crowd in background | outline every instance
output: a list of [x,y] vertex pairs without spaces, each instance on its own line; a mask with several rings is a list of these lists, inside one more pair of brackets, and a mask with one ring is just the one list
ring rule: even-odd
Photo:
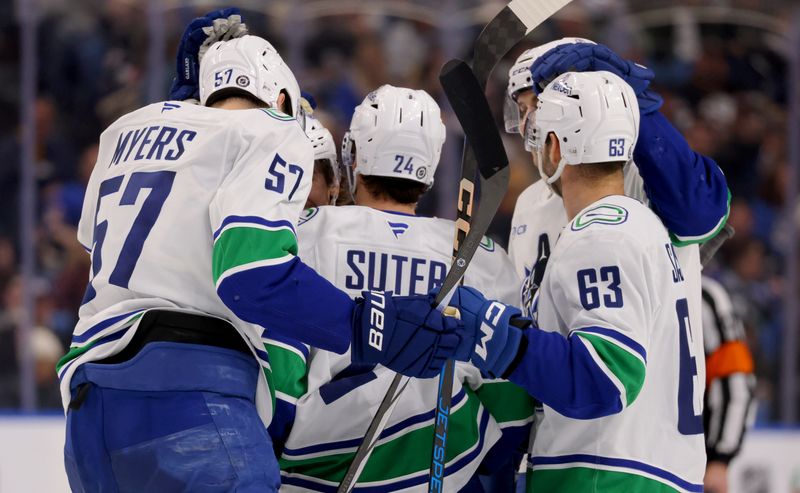
[[[725,172],[732,195],[730,221],[737,233],[722,248],[706,272],[727,286],[743,319],[756,362],[759,423],[775,421],[781,339],[786,227],[785,186],[789,172],[787,137],[787,64],[780,43],[760,30],[726,25],[697,25],[689,32],[666,26],[639,31],[609,15],[626,11],[626,2],[610,0],[598,11],[597,2],[574,3],[507,58],[495,72],[487,92],[494,108],[501,109],[506,72],[520,50],[562,36],[590,37],[656,70],[656,87],[666,102],[662,109],[697,151],[714,158]],[[146,93],[148,40],[144,6],[132,0],[83,0],[64,5],[56,0],[41,15],[38,34],[39,80],[35,109],[36,129],[35,175],[37,188],[36,231],[35,328],[32,334],[39,408],[60,407],[54,365],[67,348],[88,277],[90,259],[75,238],[85,187],[97,156],[98,134],[118,117],[147,103]],[[338,140],[343,135],[353,110],[368,92],[385,83],[424,89],[442,101],[437,79],[438,69],[448,56],[468,57],[467,42],[448,45],[437,26],[390,16],[346,15],[306,21],[300,54],[303,67],[296,71],[302,87],[316,97],[320,115]],[[0,12],[0,88],[0,290],[0,408],[19,407],[17,347],[21,283],[18,271],[21,250],[18,219],[20,139],[19,114],[19,43],[12,2],[4,2]],[[497,241],[506,244],[511,213],[518,194],[538,177],[518,138],[506,137],[512,167],[511,187],[491,230]],[[173,54],[185,23],[215,6],[173,8],[165,18],[164,99],[173,71]],[[271,40],[279,50],[286,46],[285,31],[264,13],[243,9],[250,31]],[[435,214],[441,197],[455,189],[440,183],[420,206],[420,213]],[[462,32],[463,41],[474,39],[480,25]]]

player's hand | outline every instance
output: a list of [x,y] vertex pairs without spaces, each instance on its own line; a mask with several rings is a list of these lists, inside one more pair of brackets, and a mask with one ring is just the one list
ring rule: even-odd
[[704,479],[704,490],[708,493],[727,493],[728,489],[727,471],[728,469],[727,464],[717,461],[710,461],[707,466]]
[[199,99],[199,87],[198,82],[199,62],[209,47],[216,42],[237,38],[247,34],[247,29],[241,18],[239,8],[227,8],[211,12],[202,17],[195,18],[187,27],[184,32],[179,45],[176,60],[176,75],[173,81],[169,96],[171,100]]
[[512,318],[520,318],[521,312],[516,308],[496,301],[488,300],[476,289],[462,286],[457,289],[452,298],[449,305],[459,310],[467,332],[471,336],[472,352],[470,359],[475,366],[493,378],[501,377],[509,367],[517,355],[522,338],[522,330],[510,324]]
[[433,295],[394,297],[391,292],[363,291],[363,299],[358,299],[354,314],[352,348],[352,361],[358,363],[381,364],[399,373],[418,378],[428,378],[438,375],[446,359],[468,360],[472,346],[465,333],[463,323],[457,318],[444,315],[432,306]]
[[557,46],[546,52],[533,63],[531,67],[532,78],[534,82],[533,88],[538,94],[554,79],[565,72],[608,71],[618,75],[632,87],[637,97],[640,108],[640,113],[644,115],[657,111],[663,103],[662,98],[656,93],[648,88],[654,77],[654,72],[650,69],[631,61],[622,58],[606,46],[601,44],[581,43],[565,43]]

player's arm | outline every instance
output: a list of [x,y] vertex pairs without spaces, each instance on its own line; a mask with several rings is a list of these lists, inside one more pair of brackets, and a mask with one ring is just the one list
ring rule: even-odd
[[[271,332],[342,354],[348,347],[351,336],[351,322],[354,303],[348,296],[299,260],[295,227],[308,193],[313,172],[313,150],[295,120],[280,123],[280,132],[242,132],[247,145],[243,145],[234,165],[210,206],[210,216],[213,235],[213,274],[218,296],[242,320],[265,327]],[[263,113],[263,122],[254,121],[253,125],[275,125],[273,117]]]
[[727,465],[738,452],[748,425],[752,405],[755,380],[753,373],[753,360],[744,338],[744,330],[741,321],[734,312],[733,305],[724,287],[712,280],[703,277],[702,301],[703,328],[706,351],[707,390],[705,409],[706,448],[709,463],[718,462]]
[[724,175],[714,160],[692,150],[684,138],[659,111],[642,115],[638,142],[634,150],[634,160],[638,167],[651,207],[662,220],[669,230],[674,243],[681,245],[705,242],[712,238],[724,227],[729,211],[730,195]]
[[651,206],[671,233],[673,241],[680,245],[704,242],[714,237],[722,228],[727,220],[730,198],[725,177],[714,160],[693,151],[680,133],[658,111],[663,101],[660,96],[648,88],[655,75],[651,70],[622,58],[603,44],[569,43],[555,47],[536,60],[531,69],[536,88],[542,87],[556,76],[567,71],[606,70],[618,75],[631,85],[637,95],[641,117],[639,135],[633,157],[638,167]]
[[472,327],[476,338],[471,361],[485,372],[506,378],[526,389],[533,397],[566,416],[578,419],[590,419],[618,413],[634,402],[645,380],[647,356],[646,339],[641,335],[649,323],[646,281],[637,254],[630,250],[621,251],[617,243],[596,240],[591,242],[592,255],[577,251],[576,245],[568,247],[561,263],[552,266],[551,281],[556,290],[552,294],[559,315],[570,328],[569,336],[540,329],[516,309],[485,298],[472,288],[460,288],[451,303],[459,308],[466,327]]

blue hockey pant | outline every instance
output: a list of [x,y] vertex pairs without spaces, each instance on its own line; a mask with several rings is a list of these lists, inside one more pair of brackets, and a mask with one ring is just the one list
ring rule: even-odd
[[70,486],[74,492],[260,492],[278,491],[280,482],[279,470],[270,439],[256,409],[254,401],[260,369],[254,358],[235,350],[194,344],[167,342],[151,342],[130,360],[117,364],[83,364],[70,381],[73,401],[67,414],[65,463]]

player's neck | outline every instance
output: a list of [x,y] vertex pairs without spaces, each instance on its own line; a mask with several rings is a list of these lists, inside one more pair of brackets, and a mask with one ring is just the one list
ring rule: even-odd
[[582,210],[591,204],[607,196],[614,195],[624,195],[624,181],[615,177],[610,177],[602,179],[595,179],[590,181],[578,179],[570,180],[562,180],[561,184],[562,188],[562,196],[569,222]]
[[211,107],[219,109],[236,110],[253,109],[258,107],[257,105],[248,99],[235,97],[230,97],[214,103]]
[[416,211],[416,204],[402,204],[389,199],[374,196],[361,187],[356,189],[356,194],[355,201],[356,205],[363,206],[385,211],[396,212],[407,214],[414,215]]

